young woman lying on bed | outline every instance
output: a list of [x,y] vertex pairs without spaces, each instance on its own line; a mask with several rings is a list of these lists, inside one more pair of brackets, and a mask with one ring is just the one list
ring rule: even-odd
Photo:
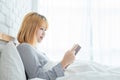
[[18,37],[17,37],[20,44],[17,47],[18,50],[22,59],[25,69],[27,76],[29,79],[34,78],[40,78],[48,80],[54,80],[58,77],[60,77],[64,76],[64,71],[66,67],[74,61],[75,57],[74,50],[68,50],[65,54],[63,58],[59,63],[52,67],[52,69],[46,71],[45,69],[44,71],[44,65],[48,63],[49,59],[48,58],[45,54],[45,53],[40,52],[36,47],[36,45],[42,41],[45,35],[45,31],[47,30],[48,26],[48,24],[46,18],[42,15],[39,14],[35,12],[31,12],[29,13],[25,16],[20,29],[18,35]]

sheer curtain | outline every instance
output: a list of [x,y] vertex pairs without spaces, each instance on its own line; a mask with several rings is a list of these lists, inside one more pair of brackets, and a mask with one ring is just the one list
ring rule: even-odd
[[119,3],[120,5],[120,0],[92,0],[91,3],[91,19],[92,27],[93,31],[92,29],[93,39],[93,46],[94,52],[93,57],[94,55],[94,60],[103,64],[115,66],[120,66],[119,59],[120,61],[120,7]]
[[39,49],[45,52],[50,58],[51,59],[55,61],[57,60],[61,60],[64,55],[66,51],[72,47],[74,43],[78,43],[80,44],[82,48],[80,52],[77,55],[77,60],[86,60],[95,61],[102,64],[109,65],[117,66],[120,65],[120,63],[118,63],[120,54],[120,36],[119,38],[120,30],[120,22],[119,24],[120,18],[120,1],[118,0],[39,0],[38,3],[38,11],[39,13],[44,15],[47,17],[49,25],[48,31],[46,31],[46,36],[42,43],[38,46],[40,47]]

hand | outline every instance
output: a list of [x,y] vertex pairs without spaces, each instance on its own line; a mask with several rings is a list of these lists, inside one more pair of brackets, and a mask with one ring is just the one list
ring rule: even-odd
[[74,55],[75,52],[73,48],[72,50],[68,50],[65,54],[62,61],[61,62],[63,69],[65,69],[69,64],[70,66],[71,62],[72,64],[75,59],[75,53]]

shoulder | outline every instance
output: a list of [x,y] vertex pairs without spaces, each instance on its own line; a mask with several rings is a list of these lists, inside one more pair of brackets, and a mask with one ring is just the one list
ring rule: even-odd
[[18,45],[17,48],[19,50],[34,50],[34,49],[30,44],[26,43],[22,43]]
[[30,44],[26,43],[22,43],[17,46],[19,47],[28,46],[32,46]]
[[18,45],[17,48],[21,47],[25,48],[25,47],[29,48],[33,48],[32,47],[30,44],[26,43],[22,43]]
[[22,57],[26,56],[30,58],[34,58],[36,55],[36,51],[35,50],[30,44],[26,43],[21,43],[23,44],[19,44],[17,47],[17,49],[19,53]]

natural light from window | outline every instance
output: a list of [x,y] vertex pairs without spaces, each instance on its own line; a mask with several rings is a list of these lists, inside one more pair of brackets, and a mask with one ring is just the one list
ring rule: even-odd
[[80,52],[77,55],[77,60],[88,60],[97,62],[102,64],[116,66],[120,66],[120,63],[118,63],[120,55],[120,36],[119,38],[120,32],[120,4],[119,6],[120,1],[118,0],[39,0],[38,3],[38,11],[39,13],[44,15],[48,19],[49,27],[47,32],[46,30],[46,36],[42,43],[39,45],[40,49],[41,50],[45,52],[50,58],[51,59],[55,61],[60,60],[64,55],[66,51],[72,47],[74,43],[76,43],[80,44],[82,48]]

